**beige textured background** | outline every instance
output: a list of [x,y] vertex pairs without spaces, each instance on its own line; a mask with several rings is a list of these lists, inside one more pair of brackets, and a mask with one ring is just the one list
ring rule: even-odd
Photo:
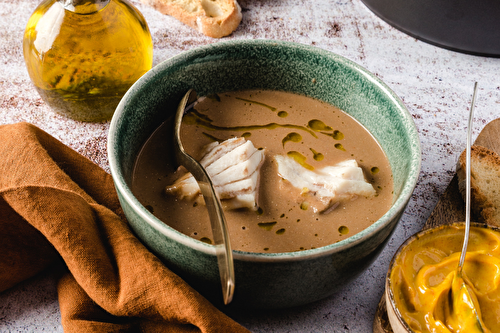
[[[243,21],[235,33],[226,39],[275,39],[298,42],[322,48],[349,58],[371,71],[391,87],[407,106],[414,119],[420,135],[423,153],[421,174],[417,187],[401,222],[385,250],[375,264],[352,284],[333,296],[308,306],[276,312],[234,312],[229,315],[254,332],[370,332],[376,306],[382,294],[386,269],[393,254],[404,239],[420,229],[454,173],[454,165],[459,154],[465,146],[465,132],[468,110],[474,81],[479,81],[480,88],[476,111],[475,136],[487,122],[500,116],[499,108],[500,98],[499,59],[472,56],[441,49],[416,40],[389,26],[368,10],[360,0],[239,0],[243,13]],[[40,1],[34,0],[0,0],[0,124],[28,121],[42,128],[107,170],[106,137],[109,123],[94,124],[75,122],[52,113],[33,88],[26,71],[22,54],[22,36],[27,20]],[[47,273],[0,294],[0,332],[62,332],[53,273]],[[135,0],[131,0],[146,18],[153,37],[154,49],[154,64],[194,47],[219,41],[204,36],[173,19],[163,15]]]

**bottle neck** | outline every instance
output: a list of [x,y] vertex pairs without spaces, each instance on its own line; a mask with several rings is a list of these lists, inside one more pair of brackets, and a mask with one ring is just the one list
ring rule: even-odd
[[63,6],[67,10],[79,14],[91,14],[96,12],[104,8],[111,0],[58,0]]

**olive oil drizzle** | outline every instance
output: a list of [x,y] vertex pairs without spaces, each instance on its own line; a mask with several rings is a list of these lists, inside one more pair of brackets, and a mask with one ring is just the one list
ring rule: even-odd
[[313,154],[313,159],[317,161],[322,161],[324,159],[324,155],[323,154],[316,151],[312,148],[310,148],[310,149]]
[[210,123],[214,121],[206,115],[204,114],[203,114],[194,108],[192,109],[191,109],[189,113],[185,115],[186,116],[182,119],[185,119],[191,115],[195,115],[198,118],[202,120]]
[[[192,125],[198,125],[210,130],[236,131],[243,132],[241,136],[247,138],[251,136],[251,130],[265,129],[272,130],[280,127],[285,128],[291,128],[301,130],[311,134],[314,138],[318,138],[314,131],[333,138],[335,140],[339,141],[344,139],[344,135],[340,130],[335,130],[330,126],[318,119],[313,119],[308,122],[307,127],[291,124],[285,124],[271,123],[263,125],[238,126],[230,127],[225,127],[214,125],[212,119],[194,108],[184,117],[184,123]],[[302,166],[310,171],[316,169],[306,162],[307,158],[297,151],[290,151],[286,154],[292,158]],[[282,139],[283,149],[288,141],[297,143],[302,141],[302,137],[299,133],[291,132]],[[236,97],[236,99],[255,104],[260,105],[269,109],[274,112],[277,108],[271,106],[257,101]],[[324,155],[310,147],[309,149],[313,155],[313,159],[318,162],[324,160]],[[225,140],[216,137],[205,132],[201,133],[213,141],[221,142]],[[336,143],[334,146],[337,150],[347,151],[341,143]],[[370,169],[372,174],[378,173],[379,169],[375,166]],[[208,97],[220,102],[220,97],[216,95]],[[324,131],[332,131],[330,134]],[[305,205],[302,209],[307,209]]]
[[346,149],[344,148],[342,144],[338,143],[334,145],[335,148],[343,151],[346,151]]
[[258,223],[258,225],[259,227],[264,229],[268,231],[269,231],[278,223],[275,221],[271,221],[273,222],[262,222]]
[[232,127],[227,127],[219,126],[212,124],[212,120],[206,120],[210,118],[203,115],[200,116],[200,112],[190,112],[183,117],[183,122],[190,125],[197,125],[205,128],[209,130],[231,131],[244,132],[252,131],[253,130],[266,129],[270,130],[278,128],[290,128],[307,132],[315,138],[318,136],[311,130],[303,126],[290,124],[285,124],[271,123],[263,125],[236,126]]
[[274,112],[278,111],[277,110],[277,108],[271,106],[257,101],[246,99],[238,97],[235,98],[238,100],[244,101],[250,103],[251,103],[265,107],[269,109]]
[[[213,131],[219,130],[222,131],[231,131],[244,132],[241,136],[247,138],[251,136],[251,130],[265,129],[272,130],[278,128],[290,128],[304,131],[316,138],[318,138],[314,132],[318,132],[324,135],[332,137],[335,140],[339,141],[344,139],[344,135],[340,130],[335,130],[330,126],[318,119],[313,119],[308,122],[307,127],[293,124],[285,124],[271,123],[263,125],[236,126],[230,127],[226,127],[214,125],[212,119],[194,108],[182,119],[186,124],[193,125],[197,125]],[[286,154],[292,158],[302,166],[310,171],[316,169],[306,162],[307,157],[296,151],[290,151]],[[302,141],[302,137],[299,133],[291,132],[282,139],[283,149],[288,141],[297,143]],[[274,112],[278,109],[271,106],[257,101],[238,97],[234,98],[245,102],[252,103],[265,107]],[[321,161],[325,158],[322,153],[318,152],[312,148],[309,148],[313,155],[314,161]],[[215,137],[205,132],[201,133],[213,141],[223,142],[224,140]],[[337,150],[347,151],[341,143],[336,143],[334,146]],[[370,171],[375,175],[378,171],[378,167],[373,167]],[[210,96],[210,98],[220,101],[219,96]],[[331,133],[324,131],[332,131]]]
[[332,132],[334,133],[320,132],[320,133],[324,135],[330,136],[331,137],[335,140],[343,140],[344,138],[344,134],[341,132],[337,130],[336,130]]
[[333,128],[327,125],[322,121],[317,119],[313,119],[308,122],[308,127],[315,131],[319,132],[322,131],[329,131],[333,130]]
[[[186,114],[183,120],[186,124],[197,125],[213,131],[219,130],[226,131],[230,131],[245,132],[241,135],[246,138],[250,136],[252,130],[266,129],[271,130],[278,128],[291,128],[304,131],[310,134],[315,138],[318,138],[314,132],[319,132],[324,135],[330,136],[335,140],[344,140],[344,135],[340,130],[335,130],[330,126],[318,119],[313,119],[308,122],[307,127],[293,124],[285,124],[271,123],[263,125],[236,126],[230,127],[226,127],[214,125],[212,119],[193,108],[190,113]],[[309,170],[314,170],[314,167],[306,162],[307,157],[296,151],[290,151],[286,154],[292,158],[302,166]],[[297,143],[302,141],[302,136],[298,133],[292,132],[283,138],[282,143],[284,149],[286,142],[293,142]],[[278,109],[271,106],[257,101],[238,97],[234,97],[238,100],[259,105],[267,108],[274,112]],[[324,155],[311,148],[309,149],[313,154],[314,161],[320,161],[324,159]],[[203,134],[212,140],[220,142],[223,141],[203,131]],[[339,150],[346,151],[342,144],[337,143],[333,146]],[[220,101],[220,97],[215,100]],[[331,133],[324,131],[332,131]]]
[[297,143],[302,141],[302,137],[300,134],[293,132],[291,133],[289,133],[282,141],[283,149],[285,145],[285,143],[291,141],[291,142],[295,142]]
[[343,226],[343,225],[339,227],[338,230],[340,235],[347,235],[349,232],[349,228],[347,226]]
[[288,156],[292,158],[301,165],[305,168],[309,170],[314,170],[314,167],[306,163],[306,157],[300,153],[296,151],[289,151],[287,154]]
[[202,134],[211,140],[215,142],[221,142],[225,140],[217,138],[216,137],[205,132],[202,132]]

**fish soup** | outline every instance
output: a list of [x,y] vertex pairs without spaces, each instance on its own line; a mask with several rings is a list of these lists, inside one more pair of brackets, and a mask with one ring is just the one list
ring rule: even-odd
[[[358,233],[379,219],[391,206],[393,199],[393,185],[391,169],[387,157],[377,142],[365,128],[349,115],[334,106],[308,97],[285,92],[257,90],[224,93],[200,98],[193,110],[184,116],[181,132],[181,137],[185,150],[198,160],[210,159],[209,154],[216,155],[214,151],[238,141],[236,148],[230,148],[224,163],[220,161],[212,169],[219,169],[220,183],[215,183],[223,203],[233,249],[242,251],[271,253],[307,250],[334,243]],[[141,203],[156,216],[171,227],[189,236],[208,243],[212,242],[211,224],[201,196],[191,182],[189,187],[181,182],[191,175],[174,167],[171,143],[173,120],[168,120],[152,134],[139,153],[133,173],[132,190]]]

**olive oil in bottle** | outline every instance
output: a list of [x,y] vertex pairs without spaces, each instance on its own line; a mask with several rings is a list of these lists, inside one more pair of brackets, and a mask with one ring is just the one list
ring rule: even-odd
[[95,122],[109,120],[123,95],[136,80],[152,67],[153,51],[152,39],[146,22],[141,13],[131,4],[124,0],[45,0],[36,9],[29,20],[24,34],[23,47],[25,62],[32,82],[44,101],[56,112],[76,120]]

